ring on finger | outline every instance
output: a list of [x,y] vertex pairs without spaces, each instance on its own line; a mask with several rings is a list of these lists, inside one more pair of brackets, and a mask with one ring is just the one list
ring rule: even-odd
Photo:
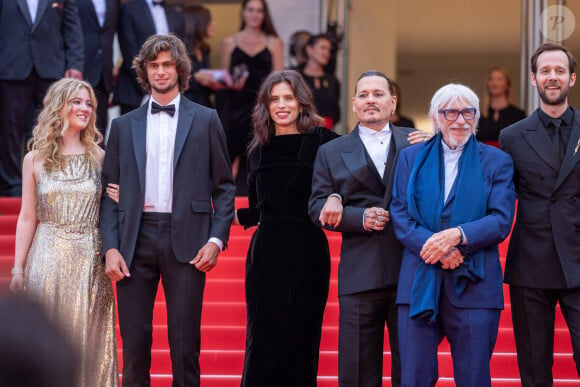
[[375,220],[374,223],[375,227],[378,223],[378,221]]

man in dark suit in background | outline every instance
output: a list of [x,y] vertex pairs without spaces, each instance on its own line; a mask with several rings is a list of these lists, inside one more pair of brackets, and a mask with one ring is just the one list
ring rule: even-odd
[[146,39],[155,34],[162,34],[173,33],[183,40],[185,32],[185,27],[183,15],[173,7],[165,4],[163,0],[131,0],[121,5],[118,24],[118,36],[120,49],[123,57],[123,61],[114,90],[113,103],[119,105],[122,115],[138,107],[142,104],[145,93],[136,81],[137,77],[135,71],[132,67],[132,62]]
[[121,186],[112,199],[103,194],[101,209],[101,229],[107,274],[117,285],[118,314],[123,345],[123,386],[150,386],[150,375],[153,309],[158,285],[161,277],[166,299],[169,341],[173,375],[173,386],[200,386],[200,326],[205,274],[216,265],[219,252],[227,242],[234,213],[234,199],[235,189],[223,131],[216,111],[191,102],[181,94],[188,87],[191,68],[189,56],[182,41],[173,35],[153,35],[144,44],[134,63],[140,83],[151,95],[150,101],[139,108],[112,121],[103,168],[103,184],[113,183]]
[[97,127],[104,136],[108,121],[107,114],[110,94],[113,89],[113,39],[116,32],[120,0],[77,0],[78,10],[82,26],[84,41],[85,64],[83,74],[85,79],[90,83],[94,90],[97,98]]
[[553,382],[552,367],[553,362],[555,307],[558,302],[569,328],[577,371],[580,376],[580,136],[580,111],[568,105],[567,97],[570,87],[574,86],[576,79],[575,69],[576,60],[566,48],[552,42],[541,45],[531,57],[531,84],[536,87],[540,97],[540,107],[528,117],[501,131],[499,140],[501,149],[510,154],[514,162],[514,182],[518,196],[517,217],[510,241],[505,268],[505,282],[509,284],[512,316],[522,386],[551,386]]
[[0,139],[0,196],[21,196],[21,166],[23,141],[30,124],[31,112],[41,105],[47,89],[55,81],[63,77],[82,79],[83,53],[82,31],[75,0],[37,0],[35,9],[30,8],[27,0],[0,0]]
[[[398,351],[396,289],[403,247],[394,236],[387,208],[390,204],[394,168],[399,151],[409,145],[408,135],[415,129],[395,127],[389,123],[390,116],[395,110],[396,102],[390,81],[384,74],[377,71],[366,71],[358,79],[353,100],[353,110],[359,120],[357,127],[349,134],[320,147],[314,166],[312,195],[309,204],[310,217],[317,224],[342,233],[341,257],[338,276],[339,313],[339,386],[344,387],[380,386],[382,382],[383,346],[385,321],[388,327],[392,358],[392,386],[400,386],[400,363]],[[427,140],[428,134],[418,132],[413,138],[420,141]]]

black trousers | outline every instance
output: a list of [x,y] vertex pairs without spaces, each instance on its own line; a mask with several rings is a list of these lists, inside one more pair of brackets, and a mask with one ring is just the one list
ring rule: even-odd
[[541,387],[553,385],[552,367],[553,363],[555,323],[555,307],[558,302],[565,320],[569,328],[576,368],[580,377],[580,288],[570,289],[540,289],[521,287],[510,285],[510,296],[512,317],[519,369],[523,387]]
[[97,128],[101,133],[104,138],[108,122],[109,93],[104,89],[102,82],[99,82],[99,84],[93,87],[97,99],[96,124]]
[[25,80],[0,80],[0,196],[22,196],[22,172],[21,167],[22,153],[25,138],[29,138],[33,123],[36,121],[36,117],[42,106],[42,102],[48,88],[56,79],[41,79],[34,69]]
[[150,374],[154,303],[160,278],[161,278],[166,300],[168,332],[173,378],[173,387],[200,387],[200,368],[199,364],[201,311],[205,279],[205,273],[200,272],[192,265],[181,263],[174,256],[171,243],[171,227],[170,214],[158,214],[144,213],[130,270],[131,276],[117,283],[117,297],[120,328],[123,344],[123,387],[150,386]]
[[391,376],[392,386],[401,386],[401,366],[399,353],[398,330],[398,315],[396,301],[396,287],[372,290],[360,293],[339,296],[339,387],[382,387],[384,327],[386,322],[388,328],[391,353]]

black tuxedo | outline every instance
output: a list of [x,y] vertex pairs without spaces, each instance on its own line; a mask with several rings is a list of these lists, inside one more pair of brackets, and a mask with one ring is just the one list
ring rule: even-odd
[[[339,385],[344,386],[379,386],[382,375],[383,340],[385,319],[389,328],[391,348],[393,355],[393,385],[400,383],[400,365],[398,358],[397,318],[395,300],[395,292],[401,263],[403,247],[395,237],[390,222],[382,232],[369,232],[363,229],[363,215],[365,208],[378,207],[388,209],[391,199],[394,170],[399,151],[409,145],[407,135],[416,129],[401,128],[391,125],[392,133],[391,142],[383,179],[381,179],[360,138],[357,126],[350,135],[339,138],[322,146],[319,150],[314,167],[312,193],[309,204],[310,217],[315,223],[320,225],[318,218],[325,201],[331,193],[341,194],[344,208],[342,222],[335,230],[342,233],[341,257],[338,276],[338,287],[340,310],[339,345]],[[365,337],[361,329],[348,327],[348,316],[363,304],[371,305],[371,309],[382,308],[380,312],[373,310],[369,313],[377,313],[373,321],[368,321],[366,328],[372,327],[373,332]]]
[[577,307],[580,302],[580,174],[580,111],[573,109],[573,120],[565,156],[562,161],[557,148],[551,141],[537,111],[500,132],[500,147],[512,157],[515,169],[514,182],[518,196],[517,217],[510,241],[505,268],[505,282],[510,285],[512,312],[522,385],[549,385],[552,378],[551,368],[553,351],[554,317],[555,304],[559,302],[571,332],[573,348],[579,374],[580,338],[580,315]]
[[117,28],[117,22],[120,4],[120,0],[106,0],[106,12],[103,26],[100,25],[92,0],[77,0],[78,10],[82,26],[84,41],[85,64],[83,72],[83,76],[91,85],[94,89],[98,100],[97,115],[97,125],[99,129],[104,134],[107,124],[107,113],[109,96],[113,89],[113,41]]
[[32,21],[26,0],[0,0],[0,138],[0,196],[9,195],[18,197],[21,193],[21,149],[24,136],[32,110],[41,105],[46,91],[51,83],[64,76],[66,69],[83,70],[83,51],[82,32],[75,0],[38,0],[38,8],[35,22]]
[[104,254],[110,249],[119,249],[132,275],[117,283],[117,297],[124,358],[123,385],[144,385],[149,382],[149,374],[153,307],[159,279],[162,276],[167,307],[169,339],[173,369],[174,386],[199,386],[200,321],[205,275],[189,263],[211,236],[227,243],[230,225],[234,215],[234,198],[235,190],[223,130],[215,110],[202,107],[181,96],[174,149],[172,213],[166,214],[152,229],[149,214],[143,212],[145,197],[147,104],[114,120],[111,126],[103,168],[103,186],[111,182],[120,184],[120,195],[118,205],[104,194],[101,205],[101,230]]
[[[119,72],[113,98],[113,103],[121,105],[122,113],[132,110],[140,105],[145,93],[136,81],[137,78],[135,70],[131,69],[133,58],[138,54],[141,47],[146,40],[152,35],[156,34],[155,24],[148,5],[145,0],[133,0],[121,5],[118,23],[118,36],[120,48],[123,56],[123,62]],[[185,31],[185,27],[183,15],[173,7],[167,6],[165,9],[169,31],[183,39]]]

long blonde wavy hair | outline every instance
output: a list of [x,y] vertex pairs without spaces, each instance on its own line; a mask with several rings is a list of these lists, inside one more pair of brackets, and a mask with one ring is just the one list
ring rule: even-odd
[[35,158],[43,161],[43,165],[46,171],[57,169],[63,169],[65,165],[65,158],[61,151],[63,143],[63,136],[69,127],[69,114],[72,108],[72,102],[83,88],[88,91],[92,107],[92,112],[87,127],[80,132],[80,142],[85,148],[91,162],[97,162],[99,149],[98,144],[102,142],[103,138],[102,134],[95,127],[97,102],[93,89],[87,82],[69,78],[64,78],[57,81],[50,86],[43,101],[44,107],[38,117],[38,124],[33,128],[32,138],[28,143],[27,150],[36,152]]

